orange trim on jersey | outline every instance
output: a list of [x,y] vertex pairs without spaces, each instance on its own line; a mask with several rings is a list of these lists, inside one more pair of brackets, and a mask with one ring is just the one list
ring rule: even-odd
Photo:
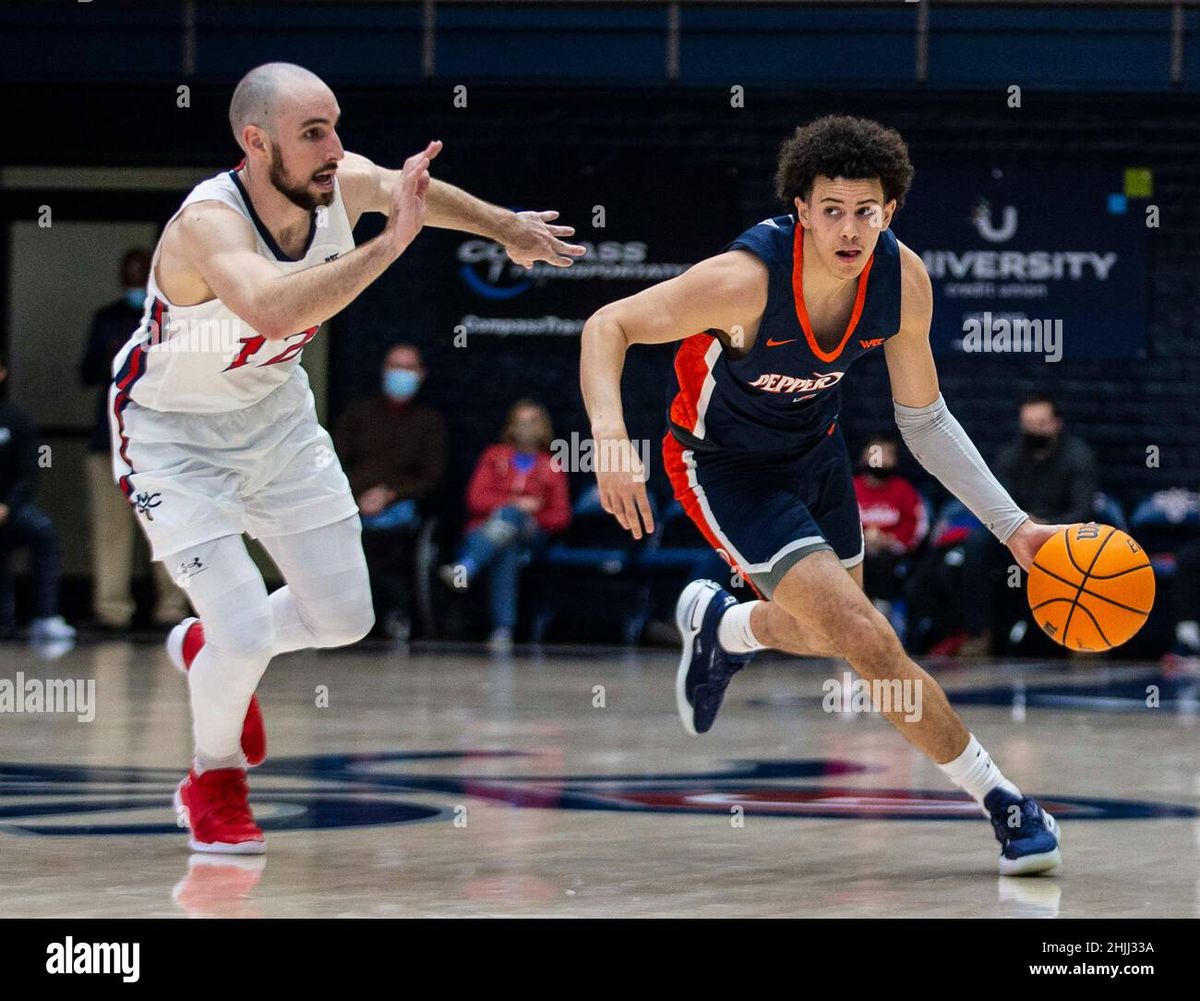
[[698,420],[698,405],[704,382],[710,372],[704,358],[712,343],[712,336],[705,331],[690,336],[683,341],[675,355],[674,364],[679,390],[671,404],[670,413],[671,421],[690,432],[694,431]]
[[868,279],[873,264],[874,254],[869,257],[867,264],[859,277],[855,301],[849,324],[840,342],[832,352],[826,352],[820,348],[812,329],[803,294],[803,248],[804,228],[797,222],[794,239],[794,259],[792,277],[793,292],[797,316],[809,346],[816,357],[825,362],[833,362],[839,357],[854,331],[860,318],[863,308],[868,285]]
[[687,466],[682,457],[684,448],[669,431],[663,439],[663,451],[664,467],[674,491],[675,497],[706,540],[718,554],[725,554],[726,559],[760,599],[766,600],[764,595],[754,584],[749,575],[740,568],[706,520],[698,498],[689,481]]

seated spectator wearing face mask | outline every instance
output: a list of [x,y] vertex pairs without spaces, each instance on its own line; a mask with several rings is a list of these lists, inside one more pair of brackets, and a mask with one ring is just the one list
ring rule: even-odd
[[[84,386],[97,387],[94,423],[86,460],[90,503],[93,592],[93,614],[100,629],[121,631],[129,627],[135,606],[131,592],[136,516],[130,503],[113,482],[108,401],[113,359],[141,322],[152,255],[143,248],[133,248],[124,253],[120,264],[121,298],[95,312],[78,372]],[[167,627],[192,613],[182,590],[175,584],[163,561],[151,563],[157,602],[152,615],[156,626]]]
[[900,590],[900,581],[896,574],[897,564],[918,547],[928,530],[926,513],[923,501],[914,487],[896,472],[899,454],[897,440],[886,434],[875,434],[869,438],[859,461],[854,483],[863,529],[865,553],[864,562],[864,590],[884,614],[889,614]]
[[488,645],[495,651],[510,650],[517,617],[518,582],[520,563],[544,544],[546,538],[567,528],[571,519],[568,477],[566,471],[554,468],[550,449],[553,435],[549,414],[541,404],[525,398],[511,407],[500,443],[486,449],[478,461],[467,490],[467,505],[470,518],[457,559],[439,569],[442,579],[449,587],[464,591],[484,569],[489,572],[492,631]]
[[[1002,449],[991,469],[1016,502],[1036,522],[1070,524],[1091,520],[1093,503],[1098,487],[1098,475],[1093,453],[1084,441],[1065,432],[1058,406],[1050,396],[1038,393],[1027,396],[1019,408],[1020,436]],[[1005,587],[1004,580],[1013,561],[1011,553],[988,532],[978,528],[967,541],[963,566],[963,585],[965,642],[958,652],[963,655],[981,655],[991,652],[993,631],[1001,624],[995,621],[997,608],[1002,605],[1020,608],[1020,601],[1009,601],[1005,598],[1021,597],[1020,589]]]
[[368,564],[376,608],[377,631],[394,639],[407,640],[411,627],[411,587],[415,541],[421,520],[420,503],[439,485],[446,467],[446,436],[444,419],[437,411],[413,399],[427,375],[420,352],[414,345],[400,343],[389,348],[382,369],[382,394],[349,403],[335,427],[334,444],[358,504],[363,526],[362,543]]

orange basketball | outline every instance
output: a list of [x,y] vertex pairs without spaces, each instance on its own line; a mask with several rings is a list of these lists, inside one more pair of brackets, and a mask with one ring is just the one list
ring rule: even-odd
[[1155,600],[1155,577],[1147,555],[1131,536],[1111,526],[1091,522],[1072,525],[1047,540],[1037,553],[1028,578],[1027,595],[1035,620],[1052,639],[1072,650],[1099,652],[1121,645],[1133,637],[1144,624]]

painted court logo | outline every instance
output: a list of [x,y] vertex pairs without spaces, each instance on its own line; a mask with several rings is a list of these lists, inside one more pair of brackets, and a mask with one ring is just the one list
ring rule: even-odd
[[[737,807],[745,817],[980,821],[979,806],[965,794],[951,790],[898,789],[845,783],[848,777],[860,782],[883,767],[836,759],[755,759],[733,762],[713,771],[583,775],[546,774],[530,767],[538,754],[499,750],[478,751],[418,751],[324,755],[274,759],[257,768],[253,806],[264,832],[312,831],[431,822],[455,823],[456,805],[473,799],[518,809],[725,815]],[[179,779],[180,769],[13,764],[0,764],[0,836],[92,836],[179,835],[170,810],[171,793]],[[1060,820],[1138,820],[1200,817],[1200,809],[1178,804],[1038,794],[1041,804]],[[511,759],[513,766],[504,774],[498,766]]]

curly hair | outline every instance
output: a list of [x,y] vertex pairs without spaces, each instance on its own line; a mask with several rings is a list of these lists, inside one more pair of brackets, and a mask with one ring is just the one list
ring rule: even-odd
[[777,194],[789,206],[796,197],[808,202],[815,179],[819,176],[850,179],[878,179],[883,189],[885,201],[896,200],[898,210],[902,206],[914,173],[905,142],[898,132],[871,120],[843,115],[827,115],[800,127],[781,146],[775,180]]

